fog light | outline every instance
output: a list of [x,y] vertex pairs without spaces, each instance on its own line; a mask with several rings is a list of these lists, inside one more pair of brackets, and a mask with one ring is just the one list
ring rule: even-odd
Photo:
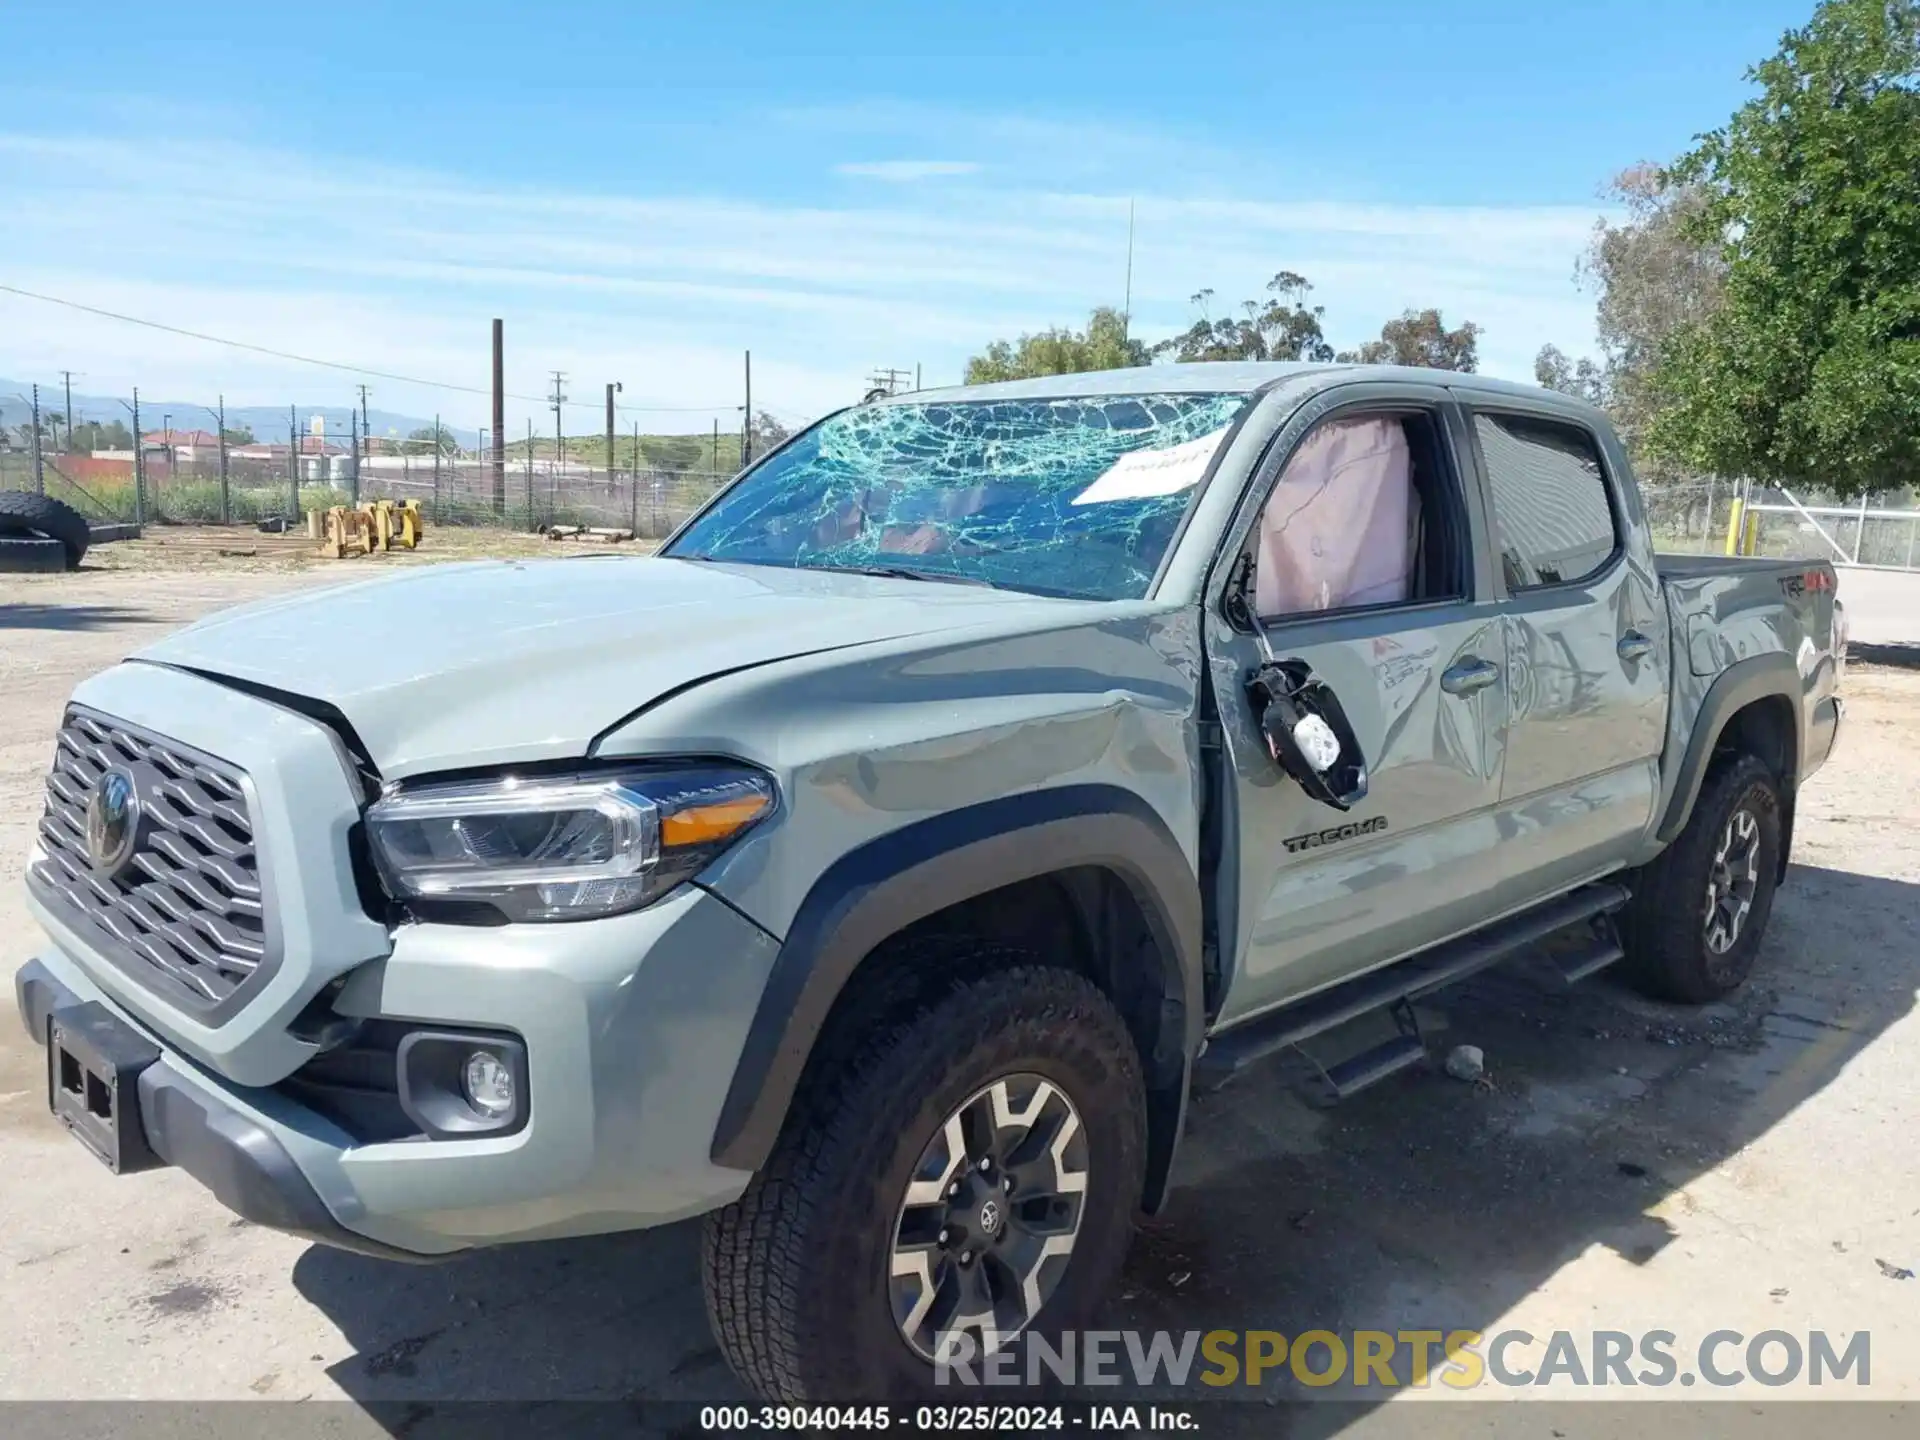
[[477,1050],[468,1056],[463,1069],[462,1086],[465,1097],[478,1113],[496,1119],[511,1115],[516,1102],[513,1072],[502,1059],[491,1051]]

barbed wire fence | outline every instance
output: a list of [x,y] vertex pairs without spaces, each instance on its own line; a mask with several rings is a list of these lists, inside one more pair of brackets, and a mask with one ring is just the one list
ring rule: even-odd
[[[739,471],[747,437],[715,420],[707,434],[646,434],[634,418],[612,436],[541,433],[532,425],[506,442],[497,467],[488,431],[457,433],[437,417],[404,437],[366,435],[349,401],[314,411],[290,404],[285,419],[270,427],[259,422],[263,406],[246,406],[251,424],[234,423],[223,401],[155,407],[133,393],[115,400],[123,414],[102,420],[99,396],[68,424],[62,388],[30,385],[23,393],[0,393],[0,490],[28,490],[59,498],[94,522],[193,525],[303,524],[306,513],[381,498],[418,501],[431,524],[528,530],[580,526],[627,529],[643,537],[663,537]],[[784,422],[757,411],[751,453],[758,453],[784,433]]]
[[[306,513],[378,498],[418,501],[430,524],[531,530],[580,526],[628,530],[642,537],[663,538],[740,470],[744,435],[714,420],[707,434],[646,434],[621,406],[627,428],[613,436],[540,434],[532,422],[507,442],[498,475],[486,430],[458,435],[438,417],[404,437],[366,435],[349,400],[315,412],[294,404],[272,428],[257,422],[264,407],[247,406],[252,426],[229,426],[223,400],[152,407],[133,393],[117,401],[120,417],[87,420],[66,424],[64,387],[43,384],[0,395],[0,490],[34,490],[66,502],[92,521],[208,525],[303,524]],[[1909,494],[1874,496],[1842,503],[1818,486],[1792,492],[1727,478],[1642,479],[1642,495],[1657,549],[1681,553],[1720,553],[1728,548],[1736,501],[1744,508],[1753,553],[1900,569],[1920,568],[1920,508]],[[779,423],[757,414],[756,452],[777,438]]]

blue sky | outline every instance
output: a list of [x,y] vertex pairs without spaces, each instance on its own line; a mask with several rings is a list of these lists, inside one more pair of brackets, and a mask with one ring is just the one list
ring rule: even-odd
[[[856,397],[871,367],[923,365],[928,384],[955,380],[968,355],[996,336],[1072,322],[1124,293],[1128,203],[1135,207],[1134,330],[1151,339],[1187,324],[1198,288],[1234,303],[1284,267],[1312,279],[1335,344],[1354,344],[1410,304],[1483,323],[1483,369],[1523,377],[1541,343],[1587,349],[1594,306],[1572,277],[1607,175],[1637,160],[1669,158],[1745,98],[1742,71],[1810,13],[1811,0],[1314,5],[1076,3],[611,5],[227,4],[118,5],[11,0],[0,83],[0,282],[223,336],[475,388],[486,386],[488,318],[506,317],[510,391],[536,395],[557,367],[582,405],[568,428],[593,429],[591,400],[610,379],[646,429],[703,428],[738,402],[740,350],[755,351],[755,402],[800,419]],[[41,381],[72,368],[90,391],[226,395],[230,403],[339,403],[354,379],[0,295],[0,376]],[[382,407],[484,422],[480,395],[375,380]]]

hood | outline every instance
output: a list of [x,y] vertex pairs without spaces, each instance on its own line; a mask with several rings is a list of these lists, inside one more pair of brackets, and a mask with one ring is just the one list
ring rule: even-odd
[[344,714],[383,776],[390,779],[445,769],[584,756],[597,735],[648,703],[704,679],[785,658],[979,623],[1018,610],[1083,605],[973,587],[824,572],[618,556],[429,566],[362,583],[302,592],[216,614],[135,653],[133,657],[325,702]]

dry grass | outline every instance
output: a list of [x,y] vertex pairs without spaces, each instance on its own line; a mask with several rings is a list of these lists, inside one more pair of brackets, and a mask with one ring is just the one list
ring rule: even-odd
[[372,567],[414,565],[493,558],[542,558],[609,548],[636,554],[650,553],[659,542],[645,539],[609,546],[598,540],[549,540],[539,535],[503,530],[461,527],[429,528],[420,549],[337,560],[320,555],[317,544],[304,534],[265,534],[248,527],[188,526],[149,526],[141,539],[100,544],[88,550],[83,570],[153,572],[170,571],[279,572],[338,568],[343,580]]

